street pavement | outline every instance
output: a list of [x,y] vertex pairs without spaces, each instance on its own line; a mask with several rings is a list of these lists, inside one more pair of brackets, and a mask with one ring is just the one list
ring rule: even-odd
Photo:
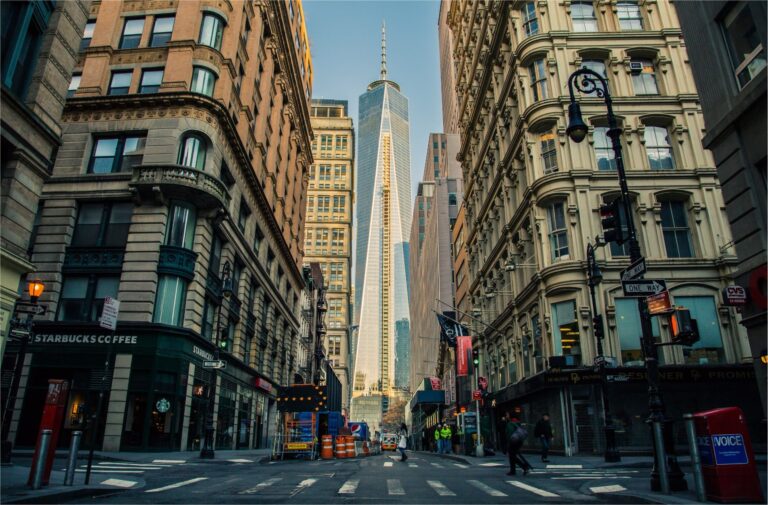
[[183,459],[183,453],[175,460],[157,458],[141,463],[99,462],[95,467],[101,483],[107,481],[123,491],[110,496],[75,498],[67,503],[102,503],[106,504],[147,503],[185,504],[200,503],[400,503],[404,504],[417,503],[618,503],[671,503],[661,495],[656,501],[621,494],[629,489],[628,482],[641,478],[647,482],[647,470],[628,468],[585,468],[581,465],[549,464],[539,463],[529,475],[506,476],[507,467],[500,460],[466,463],[427,453],[412,453],[406,462],[399,462],[399,456],[392,453],[348,460],[259,462],[243,458],[226,458],[213,460]]

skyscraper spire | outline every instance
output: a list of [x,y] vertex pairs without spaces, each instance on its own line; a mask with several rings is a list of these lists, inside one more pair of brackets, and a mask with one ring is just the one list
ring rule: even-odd
[[387,69],[386,66],[386,38],[385,25],[385,21],[382,21],[382,31],[381,54],[381,80],[386,80]]

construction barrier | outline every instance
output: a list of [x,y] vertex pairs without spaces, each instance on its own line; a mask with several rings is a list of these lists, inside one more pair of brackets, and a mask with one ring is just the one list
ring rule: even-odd
[[322,435],[321,459],[333,459],[334,455],[333,454],[333,440],[332,435]]
[[336,438],[336,449],[335,454],[336,458],[341,459],[347,457],[346,448],[346,439],[344,435],[338,435]]
[[368,443],[366,440],[364,443],[363,441],[363,455],[366,456],[370,456],[370,452],[369,448]]
[[355,444],[354,437],[350,435],[345,435],[346,445],[346,458],[354,458],[356,455]]

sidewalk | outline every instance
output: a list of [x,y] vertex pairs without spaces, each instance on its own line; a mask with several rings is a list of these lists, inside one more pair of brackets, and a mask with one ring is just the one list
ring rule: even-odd
[[[15,450],[12,457],[13,465],[0,467],[0,503],[58,503],[64,500],[90,496],[101,496],[123,492],[129,490],[121,486],[121,480],[104,474],[92,474],[89,486],[84,484],[85,474],[80,472],[75,474],[73,486],[63,486],[65,472],[59,470],[65,467],[68,450],[58,450],[55,455],[54,469],[51,473],[49,484],[38,490],[33,490],[27,485],[33,450]],[[254,450],[215,450],[215,459],[199,459],[199,451],[153,452],[94,452],[94,465],[99,461],[118,461],[134,463],[150,463],[156,460],[171,460],[177,462],[193,462],[226,463],[236,460],[249,460],[253,462],[259,462],[271,455],[271,449],[256,449]],[[77,465],[87,464],[88,451],[79,451]],[[132,485],[129,489],[139,489],[145,485],[141,477],[132,476],[133,481],[138,481],[137,485]]]

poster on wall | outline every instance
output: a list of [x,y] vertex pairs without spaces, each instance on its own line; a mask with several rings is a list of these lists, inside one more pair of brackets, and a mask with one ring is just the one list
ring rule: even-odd
[[468,376],[468,358],[467,353],[472,351],[472,340],[471,336],[457,336],[457,355],[456,359],[457,365],[457,376]]

